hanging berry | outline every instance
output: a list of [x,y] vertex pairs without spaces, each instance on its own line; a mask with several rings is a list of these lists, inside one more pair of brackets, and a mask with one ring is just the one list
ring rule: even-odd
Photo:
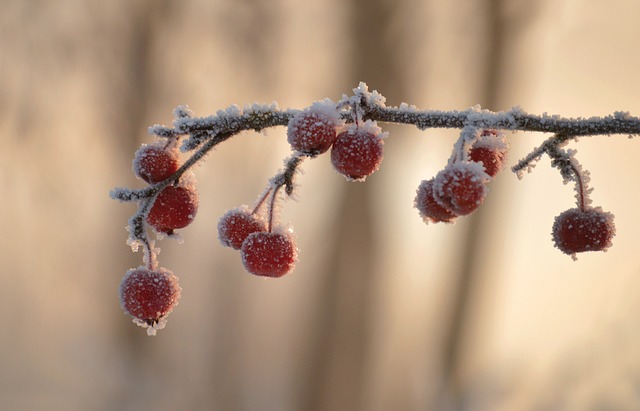
[[165,328],[166,318],[178,303],[181,291],[177,277],[170,271],[163,268],[149,269],[145,267],[139,267],[126,272],[120,284],[119,291],[120,300],[123,310],[134,318],[134,322],[141,326],[146,327],[149,335],[154,335],[158,329]]
[[146,219],[149,225],[153,227],[158,232],[172,235],[174,230],[186,227],[193,221],[196,215],[198,207],[198,195],[195,187],[191,185],[177,186],[169,185],[162,190],[158,195],[149,212]]
[[336,140],[331,150],[331,161],[335,169],[350,180],[357,181],[363,181],[374,172],[378,170],[383,158],[383,134],[378,126],[374,122],[368,121],[361,126],[352,125],[338,135]]
[[133,170],[136,176],[148,183],[156,183],[164,180],[168,178],[178,170],[179,166],[179,160],[176,151],[167,147],[163,147],[155,145],[143,145],[135,154],[133,162]]
[[268,277],[280,277],[292,271],[295,265],[297,257],[297,249],[292,234],[287,232],[279,231],[272,232],[255,232],[249,235],[245,240],[242,245],[241,251],[242,261],[247,271],[254,275]]

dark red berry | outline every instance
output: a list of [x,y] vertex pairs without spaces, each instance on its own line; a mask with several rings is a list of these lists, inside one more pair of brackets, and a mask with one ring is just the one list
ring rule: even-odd
[[428,222],[451,222],[456,218],[456,214],[443,207],[434,199],[433,190],[434,179],[423,180],[417,190],[415,201],[415,206],[424,220]]
[[147,216],[147,221],[156,231],[168,234],[172,234],[173,230],[183,228],[190,224],[196,216],[198,205],[198,196],[194,187],[190,186],[177,186],[169,185],[160,192]]
[[333,165],[336,170],[351,180],[362,181],[368,176],[378,169],[383,158],[383,142],[380,136],[379,129],[373,126],[360,128],[356,127],[351,127],[339,134],[331,150],[331,160]]
[[577,253],[589,251],[601,251],[606,249],[611,246],[611,241],[615,233],[615,227],[612,214],[603,211],[599,208],[588,208],[584,210],[577,208],[573,208],[565,211],[556,217],[553,225],[552,232],[553,239],[556,247],[566,254],[573,255]]
[[313,111],[302,111],[293,116],[289,122],[287,132],[287,138],[293,150],[301,152],[308,155],[314,156],[326,152],[332,145],[336,139],[336,123],[326,115],[321,112]]
[[483,202],[487,192],[486,184],[489,180],[489,176],[485,173],[481,164],[473,162],[468,163],[456,163],[446,168],[436,175],[433,185],[433,190],[434,198],[439,205],[459,216],[469,214],[477,209]]
[[242,244],[249,234],[267,230],[267,226],[263,219],[253,214],[247,209],[243,207],[230,210],[225,213],[220,219],[218,223],[218,236],[221,243],[225,246],[231,247],[238,250],[242,247]]
[[176,172],[179,167],[179,161],[175,150],[166,149],[156,145],[143,145],[136,153],[133,162],[133,170],[136,175],[148,183],[156,183],[166,179]]
[[477,140],[472,146],[469,152],[469,157],[471,161],[482,163],[488,176],[494,177],[503,167],[509,147],[508,141],[502,133],[496,130],[488,129],[481,132]]
[[276,232],[254,232],[248,236],[242,244],[241,253],[243,263],[247,271],[255,275],[269,277],[280,277],[293,270],[297,256],[297,250],[292,235],[288,233]]
[[502,168],[504,161],[504,156],[502,153],[483,147],[473,147],[470,151],[469,156],[471,161],[482,163],[485,169],[485,171],[489,176],[494,177]]
[[166,317],[178,303],[181,290],[177,278],[171,271],[161,268],[150,270],[143,267],[128,270],[124,276],[119,287],[119,294],[122,308],[125,312],[133,317],[135,322],[142,326],[149,327],[148,333],[153,336],[156,330],[164,327]]

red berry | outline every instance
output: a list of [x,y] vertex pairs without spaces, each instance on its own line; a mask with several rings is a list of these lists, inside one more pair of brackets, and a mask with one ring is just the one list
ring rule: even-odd
[[415,199],[415,205],[423,219],[427,222],[450,222],[456,218],[456,214],[438,204],[434,199],[433,190],[434,179],[423,180],[419,186]]
[[484,147],[473,147],[470,151],[469,156],[471,161],[482,163],[484,167],[487,174],[492,177],[496,175],[501,169],[504,161],[504,156],[500,153]]
[[165,149],[156,145],[143,145],[136,153],[133,162],[133,170],[136,175],[148,183],[156,183],[166,179],[176,172],[179,166],[178,156],[174,150]]
[[611,246],[611,241],[615,233],[615,227],[612,213],[603,212],[601,208],[588,208],[584,210],[577,208],[573,208],[565,211],[556,217],[553,225],[552,234],[555,246],[565,253],[571,255],[582,252],[591,251],[601,251],[606,249]]
[[148,333],[153,336],[156,330],[164,327],[167,316],[179,302],[181,290],[177,277],[169,270],[162,268],[151,270],[144,267],[140,267],[126,271],[119,288],[119,294],[122,308],[125,312],[133,317],[135,322],[141,326],[150,327]]
[[446,168],[436,175],[434,182],[433,189],[434,198],[439,205],[457,215],[465,215],[469,214],[478,208],[483,202],[487,192],[486,184],[490,177],[485,173],[481,164],[473,162],[467,163],[456,163]]
[[336,123],[326,115],[321,112],[313,111],[302,111],[293,116],[289,122],[287,132],[287,139],[293,149],[308,155],[314,156],[326,152],[332,145],[336,139]]
[[508,150],[509,144],[503,133],[500,133],[496,130],[489,129],[483,130],[472,146],[469,152],[469,157],[471,161],[482,163],[488,176],[494,177],[502,168],[506,159],[506,155]]
[[173,230],[183,228],[190,224],[196,216],[198,205],[198,196],[194,187],[190,186],[177,186],[169,185],[160,192],[157,197],[147,216],[147,221],[156,231],[168,234],[172,234]]
[[227,211],[220,219],[218,223],[218,234],[220,242],[225,246],[231,247],[238,250],[242,247],[242,244],[249,234],[267,230],[266,223],[259,217],[253,214],[247,209],[243,207]]
[[288,233],[276,232],[254,232],[247,237],[242,245],[241,252],[243,264],[247,270],[254,275],[270,277],[280,277],[293,270],[297,256],[297,250],[292,235]]
[[383,142],[380,136],[379,129],[371,123],[367,122],[364,127],[351,127],[339,134],[331,150],[331,160],[333,165],[336,170],[351,180],[362,181],[368,176],[378,169],[383,158]]

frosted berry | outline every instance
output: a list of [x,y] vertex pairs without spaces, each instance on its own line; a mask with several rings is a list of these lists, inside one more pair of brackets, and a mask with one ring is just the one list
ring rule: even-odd
[[601,251],[606,249],[611,246],[611,241],[615,233],[615,227],[612,214],[603,211],[599,208],[588,208],[584,210],[577,208],[573,208],[565,211],[556,217],[553,225],[552,234],[555,246],[565,253],[571,255],[582,252],[591,251]]
[[162,190],[158,195],[154,203],[147,216],[147,221],[156,231],[168,234],[172,234],[173,230],[183,228],[190,224],[196,216],[198,205],[198,196],[194,187],[190,186],[177,186],[169,185]]
[[166,179],[176,172],[179,167],[179,162],[177,154],[174,150],[166,149],[156,145],[143,145],[136,153],[133,162],[133,170],[136,175],[148,183],[156,183]]
[[241,253],[243,263],[247,271],[255,275],[269,277],[280,277],[293,270],[297,256],[297,250],[292,235],[288,233],[278,232],[254,232],[248,236],[242,244]]
[[178,303],[181,291],[177,277],[169,270],[162,268],[150,270],[145,267],[139,267],[127,271],[122,280],[119,289],[119,294],[121,306],[126,313],[132,316],[137,324],[149,328],[148,333],[154,336],[156,330],[164,327],[168,315]]
[[427,222],[451,222],[456,218],[456,214],[443,207],[434,199],[433,190],[434,179],[423,180],[417,190],[415,201],[415,205],[423,219]]
[[358,181],[362,181],[368,176],[378,169],[383,158],[383,141],[380,136],[380,130],[377,126],[369,125],[370,126],[360,128],[353,126],[342,132],[338,135],[331,150],[331,160],[335,169],[349,179]]
[[336,123],[328,116],[320,112],[307,110],[298,113],[292,117],[288,124],[287,137],[292,149],[308,155],[314,156],[326,152],[332,145],[336,139]]
[[455,163],[441,171],[435,178],[433,188],[434,198],[439,205],[459,216],[469,214],[477,209],[483,202],[487,192],[486,184],[489,180],[489,176],[485,173],[482,165],[474,162],[467,163]]
[[508,141],[503,134],[496,130],[488,129],[481,132],[477,140],[472,146],[469,152],[469,157],[471,161],[482,163],[488,176],[494,177],[502,168],[504,164],[509,146]]
[[263,231],[267,230],[266,223],[258,216],[251,214],[249,210],[243,207],[230,210],[225,213],[220,219],[218,223],[218,236],[221,243],[225,246],[231,247],[237,250],[241,248],[244,241],[251,233]]

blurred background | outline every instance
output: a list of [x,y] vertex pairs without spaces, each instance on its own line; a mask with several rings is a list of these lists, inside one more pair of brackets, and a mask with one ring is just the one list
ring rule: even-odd
[[[246,274],[237,253],[217,243],[217,219],[229,208],[252,203],[289,153],[284,127],[240,135],[217,147],[195,171],[199,183],[200,207],[196,221],[182,232],[184,243],[162,240],[160,263],[180,277],[183,297],[164,330],[151,339],[121,311],[116,290],[125,271],[141,264],[142,255],[128,249],[124,227],[135,206],[110,200],[108,193],[115,186],[142,187],[130,171],[133,153],[141,143],[152,141],[146,128],[156,123],[171,124],[173,107],[186,103],[200,117],[235,104],[279,102],[280,107],[302,108],[321,98],[339,99],[363,81],[386,97],[389,106],[406,102],[424,109],[465,109],[475,104],[497,111],[520,105],[525,112],[597,117],[621,110],[640,115],[639,2],[632,0],[426,0],[337,0],[302,2],[291,0],[119,0],[105,1],[5,0],[0,5],[0,177],[3,187],[0,204],[0,309],[4,315],[0,343],[0,410],[17,410],[296,410],[523,410],[640,410],[640,262],[638,258],[638,142],[622,136],[586,138],[571,144],[584,167],[591,172],[594,204],[616,214],[617,235],[609,252],[581,255],[576,262],[553,247],[550,232],[554,216],[574,205],[574,192],[545,159],[520,181],[507,170],[496,178],[482,210],[451,225],[425,225],[412,205],[418,182],[435,174],[446,164],[457,130],[418,130],[409,126],[381,125],[389,132],[382,169],[362,184],[350,183],[332,170],[327,155],[304,163],[297,199],[284,203],[281,218],[296,230],[301,258],[294,273],[275,281]],[[511,139],[510,165],[539,145],[546,135],[516,132]]]

